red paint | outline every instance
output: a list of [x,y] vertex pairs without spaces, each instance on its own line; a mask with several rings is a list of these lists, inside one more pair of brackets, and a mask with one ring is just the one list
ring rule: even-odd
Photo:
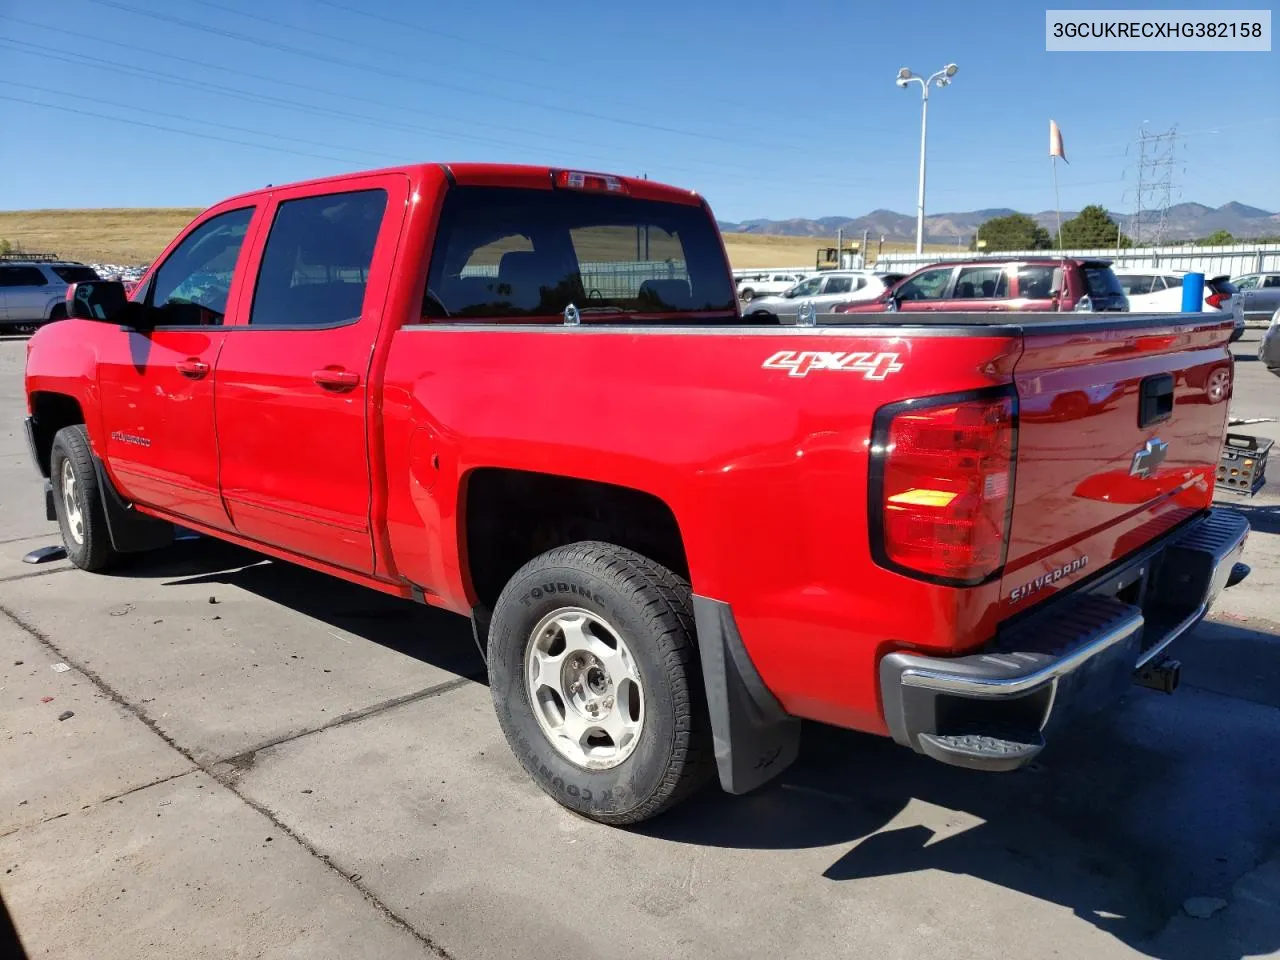
[[[42,328],[28,346],[27,390],[74,397],[111,479],[142,511],[402,597],[421,586],[429,602],[465,614],[473,605],[462,521],[470,472],[486,466],[555,473],[639,489],[666,502],[678,522],[695,592],[730,603],[748,652],[769,687],[795,715],[884,733],[876,676],[878,658],[895,647],[947,654],[975,648],[1015,609],[1009,590],[1088,553],[1089,566],[1034,593],[1036,603],[1208,503],[1227,404],[1203,402],[1210,371],[1224,363],[1230,324],[1173,323],[1155,330],[1022,334],[923,335],[908,328],[853,326],[822,329],[589,325],[419,323],[433,236],[448,181],[440,166],[422,165],[259,191],[227,202],[196,219],[189,231],[220,211],[255,207],[221,326],[131,334],[109,324],[72,320]],[[941,585],[881,567],[873,558],[868,536],[870,447],[875,412],[899,401],[1013,385],[1018,395],[1018,437],[1008,562],[1003,576],[967,589]],[[327,330],[252,328],[247,323],[265,240],[279,205],[289,199],[375,187],[389,191],[359,319]],[[1157,372],[1173,372],[1177,383],[1174,421],[1148,430],[1137,429],[1137,383]],[[548,168],[456,165],[456,183],[555,188]],[[1128,459],[1152,435],[1170,443],[1170,457],[1148,487],[1128,476]],[[696,194],[652,182],[618,177],[628,196],[699,206]],[[115,434],[144,438],[149,446],[111,438]]]

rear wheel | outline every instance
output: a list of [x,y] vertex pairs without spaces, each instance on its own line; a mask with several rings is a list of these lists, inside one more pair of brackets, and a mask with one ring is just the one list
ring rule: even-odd
[[495,707],[505,737],[525,769],[546,793],[568,808],[607,824],[633,824],[666,810],[706,782],[713,769],[709,725],[698,666],[689,586],[684,580],[646,557],[612,544],[590,541],[556,548],[527,563],[509,582],[495,605],[488,641],[490,684]]
[[747,288],[742,291],[741,296],[741,300],[749,302],[755,297],[755,292],[753,288]]
[[119,557],[111,543],[87,434],[83,425],[74,425],[59,430],[52,444],[50,476],[53,488],[55,509],[68,559],[77,567],[91,572],[108,568]]

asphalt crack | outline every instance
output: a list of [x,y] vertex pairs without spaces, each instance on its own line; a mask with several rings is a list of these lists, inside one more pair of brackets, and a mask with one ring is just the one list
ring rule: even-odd
[[[326,867],[349,884],[391,924],[403,930],[441,960],[457,960],[446,949],[397,913],[362,882],[360,875],[344,871],[293,828],[282,821],[273,810],[238,790],[233,776],[221,774],[214,769],[219,762],[204,764],[167,734],[139,707],[129,701],[99,674],[66,654],[49,636],[1,603],[0,614],[93,683],[102,694],[139,721],[171,748],[192,764],[193,768],[205,773],[295,842]],[[267,747],[294,740],[412,702],[443,694],[473,682],[471,677],[457,677],[451,680],[341,716],[322,726],[287,737],[239,755],[245,757]],[[47,818],[42,823],[66,817],[70,811]],[[156,784],[149,784],[126,792],[131,793]],[[175,776],[191,775],[194,769]]]
[[76,568],[69,566],[60,568],[35,571],[27,573],[13,575],[6,577],[0,577],[0,583],[4,583],[67,572]]

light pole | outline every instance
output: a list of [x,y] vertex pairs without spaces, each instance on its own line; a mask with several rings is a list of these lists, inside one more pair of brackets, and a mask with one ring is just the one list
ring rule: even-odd
[[948,85],[958,70],[957,64],[952,63],[932,75],[927,79],[914,75],[910,69],[904,66],[898,73],[896,84],[905,89],[912,82],[920,83],[922,90],[922,113],[920,159],[917,213],[916,251],[918,255],[923,253],[926,154],[927,112],[930,85],[935,85],[940,88]]

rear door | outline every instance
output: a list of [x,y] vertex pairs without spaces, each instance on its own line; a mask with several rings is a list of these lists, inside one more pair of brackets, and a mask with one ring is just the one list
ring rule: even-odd
[[367,438],[368,376],[408,197],[409,178],[402,174],[385,174],[347,180],[341,192],[317,193],[315,186],[274,191],[250,272],[254,280],[243,322],[230,331],[215,374],[222,493],[236,530],[247,537],[356,571],[372,572],[373,552],[369,521],[371,491]]
[[1261,283],[1254,297],[1253,308],[1259,319],[1268,319],[1280,306],[1280,274],[1267,274],[1262,277]]
[[1059,310],[1064,283],[1064,272],[1061,265],[1049,263],[1023,263],[1017,265],[1013,276],[1014,286],[1010,308],[1014,310],[1051,312]]
[[49,302],[58,292],[37,266],[8,266],[0,267],[5,299],[6,316],[9,321],[23,322],[40,320],[47,316]]
[[1003,264],[963,266],[958,269],[951,297],[955,302],[953,309],[982,312],[1011,309],[1009,274],[1010,266]]

